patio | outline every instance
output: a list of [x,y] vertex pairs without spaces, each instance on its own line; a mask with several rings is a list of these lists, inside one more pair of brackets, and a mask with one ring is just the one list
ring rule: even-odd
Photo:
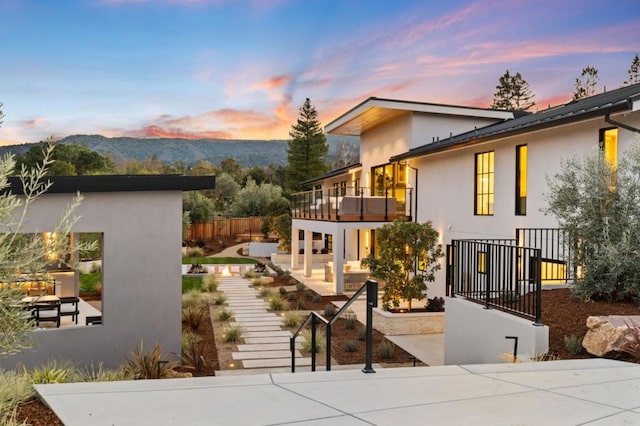
[[616,425],[640,423],[640,365],[605,359],[590,359],[531,363],[378,369],[375,374],[365,374],[358,370],[287,374],[264,374],[258,375],[95,383],[36,385],[37,392],[66,425],[196,425],[223,424],[246,425],[305,424],[312,425],[372,425],[423,424],[456,425],[463,424],[486,425]]

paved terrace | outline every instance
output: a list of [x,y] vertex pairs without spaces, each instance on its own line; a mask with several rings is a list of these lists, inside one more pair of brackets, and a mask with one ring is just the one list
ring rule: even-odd
[[425,424],[452,425],[617,425],[640,424],[640,365],[602,359],[590,359],[531,363],[379,369],[375,374],[365,374],[357,370],[305,373],[116,382],[37,385],[36,390],[67,426],[116,425],[301,425],[315,426]]

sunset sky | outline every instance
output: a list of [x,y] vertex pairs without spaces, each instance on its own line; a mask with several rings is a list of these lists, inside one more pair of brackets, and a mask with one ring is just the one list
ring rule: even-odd
[[640,5],[637,0],[596,1],[552,0],[441,1],[419,0],[0,0],[0,100],[5,117],[0,129],[0,143],[22,143],[75,134],[100,134],[111,136],[259,139],[285,139],[301,104],[309,96],[324,125],[369,96],[484,107],[489,107],[499,77],[507,70],[521,73],[531,86],[538,108],[567,102],[583,67],[590,65],[599,69],[600,88],[615,89],[623,83],[634,55],[640,51]]

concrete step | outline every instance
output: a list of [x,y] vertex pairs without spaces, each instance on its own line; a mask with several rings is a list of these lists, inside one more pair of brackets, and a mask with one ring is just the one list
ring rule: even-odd
[[[233,352],[232,355],[233,359],[238,360],[255,360],[264,359],[283,358],[287,358],[291,359],[291,351],[256,351],[254,352]],[[301,358],[302,354],[297,350],[295,353],[296,358]]]
[[276,331],[280,331],[281,327],[276,325],[266,326],[245,326],[243,325],[242,327],[245,332],[257,332]]
[[[264,343],[260,344],[241,344],[237,345],[237,351],[255,351],[259,350],[264,351],[289,351],[290,347],[290,343]],[[299,341],[296,344],[296,349],[301,349],[302,345]]]
[[267,325],[275,326],[279,326],[282,324],[282,320],[278,319],[273,320],[251,321],[241,320],[243,321],[236,321],[231,323],[232,326],[269,326]]
[[285,337],[287,338],[291,336],[291,332],[284,330],[279,331],[275,331],[255,332],[248,332],[242,334],[245,339],[247,338],[258,338],[281,337]]
[[[263,368],[282,367],[286,367],[291,365],[291,358],[289,357],[287,358],[261,359],[262,360],[245,360],[241,361],[244,368]],[[311,365],[311,358],[301,358],[296,360],[296,366],[302,366]]]
[[286,336],[279,336],[275,337],[244,337],[245,344],[276,344],[280,343],[280,344],[284,343],[289,344],[290,338]]

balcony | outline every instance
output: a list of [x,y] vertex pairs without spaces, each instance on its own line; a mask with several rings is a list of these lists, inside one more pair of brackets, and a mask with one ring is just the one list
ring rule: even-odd
[[[392,221],[403,216],[411,220],[413,188],[404,188],[392,190],[386,190],[384,195],[377,196],[367,195],[371,193],[371,189],[364,187],[357,188],[351,187],[344,187],[324,190],[314,190],[292,194],[292,218],[297,219],[304,219],[341,222],[371,222]],[[395,193],[395,197],[390,194]]]

